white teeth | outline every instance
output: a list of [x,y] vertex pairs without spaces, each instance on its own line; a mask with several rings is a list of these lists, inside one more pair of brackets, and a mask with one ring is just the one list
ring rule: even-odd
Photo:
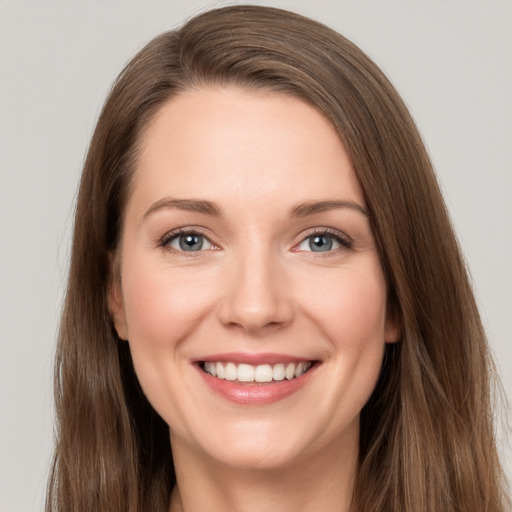
[[237,367],[234,363],[230,362],[225,365],[225,379],[228,380],[237,380],[238,375],[237,368]]
[[219,378],[224,379],[225,377],[224,367],[222,363],[218,362],[214,364],[216,365],[216,371],[218,379]]
[[255,374],[255,381],[258,382],[271,382],[272,380],[272,376],[273,372],[271,366],[267,364],[263,365],[259,365],[256,369]]
[[285,375],[285,369],[284,364],[275,364],[272,370],[272,376],[273,380],[280,381],[284,379]]
[[239,365],[238,366],[238,380],[242,382],[253,382],[254,380],[255,370],[253,366],[245,364],[241,364]]
[[286,367],[285,372],[285,376],[287,380],[290,380],[294,378],[295,374],[295,366],[297,366],[293,363],[289,363]]
[[280,381],[285,379],[289,380],[299,377],[303,374],[311,367],[312,363],[304,361],[297,364],[293,363],[280,363],[273,365],[266,364],[255,366],[244,364],[237,365],[232,362],[223,363],[221,362],[204,362],[204,371],[215,377],[232,381],[237,380],[240,382],[250,382],[267,383],[273,381]]

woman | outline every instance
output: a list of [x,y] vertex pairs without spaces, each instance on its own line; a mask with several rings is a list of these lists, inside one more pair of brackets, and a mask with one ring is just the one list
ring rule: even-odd
[[490,396],[493,372],[487,345],[465,269],[429,159],[405,106],[380,70],[353,44],[324,26],[294,14],[270,8],[242,6],[209,11],[149,43],[121,73],[98,121],[82,176],[76,214],[70,277],[59,341],[56,386],[59,431],[47,509],[52,510],[258,510],[325,510],[504,511],[506,498],[494,440]]

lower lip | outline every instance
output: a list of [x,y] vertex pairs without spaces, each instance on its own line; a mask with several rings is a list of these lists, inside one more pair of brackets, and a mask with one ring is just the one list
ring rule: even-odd
[[200,366],[196,365],[202,377],[211,390],[228,400],[237,404],[244,405],[265,405],[277,402],[291,395],[301,389],[309,380],[316,369],[316,364],[312,367],[301,376],[290,380],[274,381],[262,384],[256,383],[240,383],[237,381],[231,381],[214,377],[202,370]]

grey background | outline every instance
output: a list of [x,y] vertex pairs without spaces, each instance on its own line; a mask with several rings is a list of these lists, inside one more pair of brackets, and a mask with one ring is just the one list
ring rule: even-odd
[[[129,58],[154,35],[175,26],[202,9],[227,2],[143,0],[91,0],[82,3],[62,0],[0,0],[0,512],[41,511],[52,444],[53,427],[51,385],[52,360],[68,258],[74,196],[84,155],[96,119],[111,82]],[[279,0],[259,3],[292,9],[325,22],[356,42],[384,69],[403,96],[419,126],[436,168],[474,281],[475,289],[508,397],[512,397],[512,3],[508,0],[386,0],[332,1]],[[512,475],[512,451],[501,433],[501,449],[508,474]],[[503,407],[498,414],[503,422],[507,413]]]

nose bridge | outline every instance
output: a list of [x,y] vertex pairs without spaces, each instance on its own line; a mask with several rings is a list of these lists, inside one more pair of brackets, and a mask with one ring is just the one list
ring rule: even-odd
[[285,276],[278,257],[270,244],[252,241],[253,243],[243,247],[232,255],[230,278],[231,282],[226,288],[221,309],[221,320],[226,325],[238,325],[248,331],[252,331],[271,326],[282,326],[290,321],[293,311],[291,302],[285,283]]

